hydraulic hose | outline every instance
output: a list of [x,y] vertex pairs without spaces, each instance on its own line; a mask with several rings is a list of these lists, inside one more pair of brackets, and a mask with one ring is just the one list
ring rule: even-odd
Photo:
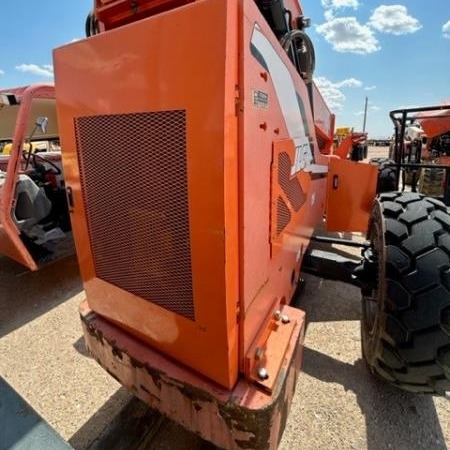
[[[298,53],[300,66],[299,71],[302,77],[307,84],[312,82],[313,75],[315,68],[315,52],[313,44],[309,36],[303,31],[298,29],[294,29],[287,32],[280,41],[282,46],[286,52],[288,52],[292,44]],[[301,46],[297,47],[294,42],[297,40],[301,41]]]
[[98,22],[95,17],[95,16],[92,10],[87,16],[85,24],[85,31],[86,37],[90,37],[95,35],[99,33]]

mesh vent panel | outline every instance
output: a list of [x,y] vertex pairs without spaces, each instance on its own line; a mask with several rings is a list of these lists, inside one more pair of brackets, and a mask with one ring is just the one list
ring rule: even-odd
[[291,177],[291,170],[292,164],[291,160],[289,156],[286,152],[280,152],[278,164],[279,166],[278,181],[283,190],[287,197],[293,209],[298,212],[305,201],[306,197],[297,177],[298,176]]
[[289,223],[291,219],[291,214],[289,210],[289,209],[284,201],[281,197],[278,197],[277,202],[277,234],[280,234],[285,228]]
[[186,120],[185,111],[165,111],[159,112],[82,117],[75,120],[78,155],[81,167],[81,177],[92,251],[97,276],[105,281],[185,317],[195,320],[192,283],[187,176],[186,138]]

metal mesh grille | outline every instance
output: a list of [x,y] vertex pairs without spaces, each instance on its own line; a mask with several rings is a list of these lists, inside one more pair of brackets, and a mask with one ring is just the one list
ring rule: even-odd
[[158,112],[82,117],[75,120],[78,155],[81,167],[81,179],[86,207],[91,246],[97,276],[103,280],[185,317],[195,320],[193,298],[190,243],[186,145],[186,111],[163,111]]
[[289,210],[289,209],[284,201],[281,197],[278,197],[277,202],[277,234],[280,234],[289,223],[291,219],[291,214]]
[[306,197],[297,177],[298,176],[291,177],[291,170],[292,164],[291,160],[289,156],[286,152],[281,152],[279,155],[279,159],[278,163],[279,167],[278,177],[278,181],[287,197],[293,209],[298,212],[305,201]]

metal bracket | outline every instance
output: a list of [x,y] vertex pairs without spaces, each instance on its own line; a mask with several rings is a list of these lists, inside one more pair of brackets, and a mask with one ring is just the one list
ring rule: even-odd
[[302,271],[308,273],[328,279],[339,281],[358,286],[360,286],[360,282],[354,274],[355,269],[361,264],[361,261],[344,257],[332,252],[315,249],[309,249],[305,255],[302,265]]
[[287,313],[287,307],[284,305],[273,311],[266,326],[252,345],[246,355],[246,376],[267,392],[272,393],[278,381],[278,377],[291,341],[293,333],[297,326],[297,321]]

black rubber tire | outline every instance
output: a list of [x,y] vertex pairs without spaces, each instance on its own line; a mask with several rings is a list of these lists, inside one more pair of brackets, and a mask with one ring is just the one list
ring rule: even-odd
[[353,145],[350,154],[350,160],[355,161],[362,161],[364,158],[364,147],[362,144],[358,143]]
[[363,356],[372,372],[395,386],[411,392],[443,395],[450,390],[450,217],[444,204],[436,200],[414,193],[395,193],[383,194],[375,200],[369,227],[368,239],[371,243],[371,249],[376,256],[372,262],[378,274],[375,287],[363,289],[363,314],[361,327]]
[[367,159],[368,155],[368,146],[369,145],[365,144],[363,146],[363,155],[364,159]]
[[394,164],[394,161],[388,158],[371,158],[370,163],[378,166],[379,171],[377,185],[377,193],[381,193],[388,192],[397,191],[398,188],[396,167],[387,166],[390,164]]

